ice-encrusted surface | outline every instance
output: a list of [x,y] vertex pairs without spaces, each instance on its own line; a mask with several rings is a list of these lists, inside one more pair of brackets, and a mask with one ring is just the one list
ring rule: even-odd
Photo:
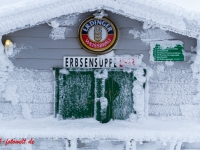
[[56,86],[57,87],[59,88],[59,97],[57,98],[59,101],[59,113],[62,117],[63,119],[74,118],[91,117],[94,111],[93,108],[94,104],[93,100],[94,100],[93,94],[93,90],[94,88],[92,82],[93,84],[93,72],[69,71],[71,72],[67,75],[60,74],[58,77],[59,81]]
[[[7,78],[8,78],[7,82],[5,83],[6,89],[5,87],[6,90],[2,95],[0,98],[0,112],[3,116],[2,117],[3,120],[7,120],[19,118],[23,118],[30,119],[31,117],[36,118],[44,117],[53,114],[53,101],[54,97],[53,90],[54,92],[53,81],[53,72],[44,70],[42,71],[35,70],[21,69],[14,69],[14,71],[9,73],[8,74]],[[8,91],[7,87],[12,87]]]
[[173,39],[174,37],[165,31],[160,29],[149,29],[143,30],[131,29],[133,30],[129,30],[129,34],[133,34],[134,38],[136,39],[138,38],[142,40],[145,44],[149,44],[153,41],[160,40],[166,40]]
[[[158,66],[162,66],[161,65],[157,65],[157,68],[155,65],[154,69],[154,73],[152,77],[150,77],[149,84],[150,84],[149,89],[149,113],[150,115],[159,116],[186,116],[184,117],[191,116],[192,111],[197,117],[199,113],[199,109],[194,109],[195,106],[198,107],[200,100],[196,99],[194,99],[194,96],[197,92],[197,80],[192,77],[192,70],[188,68],[180,68],[180,69],[169,67],[165,67],[161,70]],[[192,117],[195,116],[194,114]]]
[[128,118],[130,114],[134,112],[133,105],[133,100],[134,102],[132,91],[131,92],[133,85],[133,73],[121,72],[109,72],[109,76],[113,78],[115,82],[116,81],[119,84],[120,88],[119,94],[117,96],[113,103],[113,104],[114,109],[113,112],[115,116],[114,117],[118,119],[126,119]]

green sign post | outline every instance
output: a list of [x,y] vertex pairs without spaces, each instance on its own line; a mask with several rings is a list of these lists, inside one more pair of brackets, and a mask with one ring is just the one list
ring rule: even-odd
[[153,53],[154,61],[184,61],[184,57],[183,52],[184,47],[182,45],[178,44],[174,47],[170,47],[162,48],[163,47],[159,44],[156,44],[154,48],[153,49]]

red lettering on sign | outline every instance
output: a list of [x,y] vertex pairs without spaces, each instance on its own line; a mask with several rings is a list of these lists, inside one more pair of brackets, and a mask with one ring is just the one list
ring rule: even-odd
[[101,42],[94,42],[89,39],[88,35],[82,35],[82,38],[85,44],[90,47],[96,49],[101,49],[106,47],[110,45],[110,44],[113,40],[114,39],[114,35],[113,34],[109,34],[107,38],[105,38],[107,39]]
[[136,64],[135,65],[135,60],[132,58],[120,58],[120,66],[119,64],[120,67],[127,66],[135,66]]

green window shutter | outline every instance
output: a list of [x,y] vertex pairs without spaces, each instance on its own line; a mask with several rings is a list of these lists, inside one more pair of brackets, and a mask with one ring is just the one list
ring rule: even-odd
[[55,106],[57,107],[54,107],[59,109],[55,111],[55,113],[59,113],[62,119],[73,118],[82,118],[93,117],[94,113],[94,75],[93,70],[87,71],[88,70],[83,71],[79,71],[73,70],[69,71],[69,74],[62,74],[60,70],[59,69],[59,73],[56,72],[56,79],[58,79],[58,81],[56,81],[56,101],[58,101]]
[[57,115],[59,111],[59,71],[60,69],[59,68],[55,68],[54,70],[55,82],[55,106],[54,110],[55,108],[54,117],[57,117]]
[[[62,119],[73,118],[84,118],[91,117],[95,116],[96,120],[97,120],[103,123],[107,123],[112,119],[117,119],[124,120],[128,118],[131,113],[135,113],[133,106],[133,95],[132,91],[134,79],[133,70],[129,73],[125,72],[121,69],[108,69],[108,78],[105,79],[101,78],[94,78],[94,70],[82,69],[83,70],[70,69],[69,74],[61,73],[64,69],[55,69],[55,83],[56,81],[55,90],[55,117],[58,113]],[[105,103],[107,100],[107,106],[104,107],[104,109],[101,108],[103,100]]]
[[[96,88],[96,93],[95,97],[98,101],[96,103],[96,119],[101,122],[103,123],[107,123],[108,122],[112,119],[116,119],[123,120],[128,119],[130,114],[135,112],[133,108],[134,101],[133,100],[133,95],[132,91],[134,79],[134,75],[132,70],[130,73],[126,72],[125,72],[121,69],[114,69],[116,70],[109,69],[108,72],[108,78],[106,79],[95,79],[95,85],[97,89]],[[101,105],[100,100],[101,97],[105,97],[107,99],[108,103],[106,111],[106,115],[103,114],[104,110],[101,109]]]
[[98,78],[95,78],[95,95],[96,105],[95,103],[96,107],[95,109],[96,111],[95,110],[96,115],[95,113],[96,120],[101,121],[101,107],[100,98],[104,96],[104,90],[103,92],[104,87],[102,79]]
[[134,79],[133,71],[129,73],[127,72],[122,71],[124,70],[120,70],[118,71],[110,71],[108,75],[109,75],[109,78],[111,78],[116,82],[117,82],[119,86],[119,90],[117,94],[116,92],[113,94],[117,95],[114,100],[113,103],[113,119],[117,119],[122,120],[128,119],[130,114],[134,112],[135,112],[133,108],[133,102],[134,104],[132,89],[133,89],[133,85]]

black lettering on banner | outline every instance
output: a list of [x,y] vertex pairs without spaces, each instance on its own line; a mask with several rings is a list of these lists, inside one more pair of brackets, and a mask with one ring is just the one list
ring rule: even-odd
[[111,67],[112,61],[112,59],[109,59],[109,67]]
[[89,67],[93,67],[93,58],[89,58]]
[[[103,65],[103,59],[99,59],[99,66],[102,67]],[[102,60],[102,65],[101,63]]]
[[116,59],[114,59],[114,67],[116,68],[117,67],[116,64]]
[[108,59],[106,57],[105,60],[105,68],[107,63],[108,63]]
[[75,58],[75,67],[78,67],[78,58]]
[[66,62],[65,61],[65,66],[68,67],[68,58],[65,58]]
[[80,58],[80,64],[81,62],[80,67],[84,66],[83,65],[83,63],[82,60],[83,58]]
[[87,58],[85,58],[85,67],[87,67]]
[[70,58],[70,67],[73,67],[73,58]]
[[95,58],[95,67],[97,67],[97,58]]

